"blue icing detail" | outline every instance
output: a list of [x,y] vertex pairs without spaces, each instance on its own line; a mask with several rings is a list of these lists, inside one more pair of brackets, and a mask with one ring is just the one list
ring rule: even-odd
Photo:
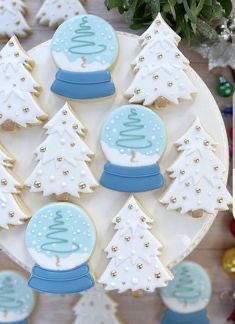
[[111,25],[101,18],[93,15],[79,15],[68,20],[61,25],[56,31],[52,40],[52,51],[55,53],[63,53],[69,62],[75,62],[78,58],[83,58],[85,64],[89,64],[96,62],[102,65],[106,65],[111,66],[116,60],[118,52],[118,42],[116,34]]
[[19,321],[19,323],[28,317],[31,313],[33,309],[35,301],[34,295],[32,290],[28,286],[27,280],[21,275],[15,272],[11,271],[2,271],[0,274],[0,323],[2,323],[6,320],[12,319],[12,322],[16,322]]
[[131,155],[133,151],[140,153],[147,156],[151,156],[156,155],[160,156],[163,154],[166,144],[166,136],[165,127],[161,119],[154,112],[149,109],[139,105],[126,105],[114,111],[104,125],[102,130],[101,141],[107,144],[110,148],[118,150],[122,154],[126,154]]
[[96,236],[93,224],[85,212],[75,205],[68,203],[55,203],[46,206],[39,210],[32,218],[28,225],[26,233],[26,245],[28,249],[32,249],[38,253],[43,254],[50,258],[60,257],[61,258],[67,258],[72,255],[86,254],[91,255],[95,245]]
[[29,286],[37,291],[42,293],[57,294],[69,294],[78,293],[89,289],[93,287],[95,283],[93,278],[89,272],[89,267],[86,263],[80,266],[70,270],[64,271],[56,271],[44,269],[37,265],[34,266],[31,277],[29,281]]
[[203,301],[207,303],[209,302],[211,295],[211,283],[208,275],[204,269],[196,263],[190,262],[182,262],[173,268],[172,271],[174,278],[169,284],[168,287],[162,289],[161,291],[162,295],[165,299],[170,298],[176,299],[178,303],[183,304],[189,304],[194,305]]

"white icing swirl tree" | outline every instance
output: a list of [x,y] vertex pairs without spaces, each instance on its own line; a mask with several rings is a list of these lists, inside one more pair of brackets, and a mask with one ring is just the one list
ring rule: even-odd
[[156,107],[160,107],[164,106],[168,103],[173,103],[178,104],[180,99],[184,99],[188,100],[192,98],[192,94],[196,92],[196,90],[188,74],[189,62],[179,50],[177,46],[180,40],[180,38],[166,23],[159,14],[156,19],[150,27],[140,38],[140,42],[144,47],[140,53],[135,59],[132,64],[136,74],[132,83],[126,92],[126,96],[130,98],[129,103],[142,103],[147,106],[155,105]]
[[74,307],[73,310],[76,316],[76,320],[75,320],[74,324],[78,324],[82,323],[91,324],[97,323],[98,324],[118,324],[120,323],[116,316],[117,308],[117,304],[109,297],[107,293],[105,293],[104,289],[97,284],[94,288],[82,293],[82,296]]
[[14,35],[16,35],[19,37],[25,37],[29,34],[31,30],[24,16],[26,13],[26,7],[24,2],[20,0],[0,0],[0,33],[1,37],[9,38]]
[[[28,127],[26,126],[40,123],[40,121],[45,120],[46,116],[40,107],[38,101],[38,97],[40,93],[40,85],[35,81],[30,72],[33,70],[33,61],[27,54],[21,46],[14,35],[0,52],[0,82],[1,86],[0,91],[0,125],[5,125],[5,128],[9,127],[9,123],[16,124],[22,127]],[[13,128],[14,124],[10,127]]]
[[44,196],[48,196],[54,194],[58,196],[66,194],[79,198],[80,193],[91,193],[98,184],[91,172],[86,162],[90,162],[93,155],[93,153],[83,141],[80,137],[85,135],[85,128],[73,113],[70,106],[66,103],[62,109],[43,127],[48,130],[47,131],[48,138],[36,149],[35,153],[38,164],[30,176],[26,181],[26,185],[30,187],[32,192],[43,192]]
[[83,6],[79,0],[45,0],[38,13],[37,14],[37,20],[38,18],[40,24],[45,25],[47,25],[51,27],[55,27],[59,25],[66,20],[78,15],[86,13],[86,11]]
[[5,148],[0,145],[0,216],[1,214],[0,221],[0,228],[9,229],[9,225],[20,225],[24,223],[24,221],[30,218],[30,215],[28,210],[20,197],[22,186],[18,180],[14,177],[11,171],[14,165],[14,160],[5,149]]
[[176,145],[182,153],[176,161],[168,170],[173,181],[169,188],[161,199],[161,203],[166,204],[169,210],[181,210],[181,213],[193,213],[193,217],[200,217],[205,212],[212,214],[218,211],[227,210],[228,206],[232,204],[232,198],[226,187],[226,170],[223,164],[215,154],[215,149],[216,145],[213,139],[207,133],[203,127],[199,119],[197,118],[186,134],[177,141]]
[[113,220],[113,222],[117,231],[113,238],[105,250],[111,260],[106,269],[99,280],[99,282],[105,285],[107,290],[117,290],[121,293],[127,290],[135,291],[144,290],[142,291],[152,292],[157,288],[163,287],[167,286],[168,281],[173,279],[173,277],[167,268],[162,263],[159,258],[162,246],[160,242],[153,236],[149,230],[152,226],[148,225],[153,222],[143,211],[134,197],[131,197],[118,214]]

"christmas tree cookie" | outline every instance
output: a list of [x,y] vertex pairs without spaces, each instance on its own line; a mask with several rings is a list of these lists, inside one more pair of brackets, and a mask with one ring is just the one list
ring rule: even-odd
[[110,189],[122,192],[143,192],[160,188],[164,185],[164,180],[159,168],[158,162],[164,152],[166,144],[166,134],[164,125],[161,119],[149,109],[139,105],[128,105],[120,107],[113,112],[104,125],[101,136],[101,145],[104,153],[108,161],[104,167],[104,171],[100,181],[101,185]]
[[174,279],[169,283],[168,287],[161,289],[161,296],[167,308],[161,320],[161,324],[180,324],[184,323],[197,324],[209,324],[206,307],[210,301],[211,295],[211,284],[209,276],[203,268],[197,264],[193,262],[186,261],[179,264],[172,269]]
[[6,150],[4,147],[0,146],[0,216],[0,228],[9,229],[9,226],[21,225],[26,220],[30,218],[30,214],[28,210],[20,197],[22,186],[18,180],[16,179],[11,171],[14,165],[15,161]]
[[79,0],[45,0],[45,1],[37,14],[37,20],[38,18],[40,24],[45,25],[47,25],[53,28],[56,27],[66,20],[78,15],[86,13],[86,12]]
[[12,271],[1,271],[0,274],[0,323],[19,324],[26,324],[28,323],[27,319],[32,312],[35,304],[35,297],[33,291],[28,286],[27,280],[20,274],[16,272]]
[[31,30],[24,16],[26,13],[26,7],[24,2],[20,0],[0,0],[0,39],[4,40],[9,38],[14,35],[18,36],[19,37],[25,37],[29,34]]
[[166,286],[169,280],[173,278],[170,272],[162,263],[159,258],[161,254],[162,244],[150,233],[152,219],[146,215],[134,197],[132,196],[113,220],[117,231],[113,238],[105,250],[108,254],[108,258],[112,259],[98,281],[105,285],[107,290],[117,290],[121,293],[127,290],[136,291],[141,290],[149,292],[153,292],[157,288]]
[[59,69],[56,75],[56,79],[51,88],[54,93],[67,98],[76,99],[88,99],[111,96],[115,93],[115,88],[109,70],[117,59],[119,46],[116,34],[112,26],[101,18],[93,15],[79,15],[68,20],[61,25],[57,30],[52,40],[52,55]]
[[182,152],[178,159],[168,170],[173,181],[169,188],[160,201],[164,204],[166,204],[168,209],[173,210],[181,210],[181,213],[192,213],[194,217],[199,217],[203,215],[203,212],[213,214],[217,211],[227,210],[228,206],[232,204],[232,198],[226,187],[226,169],[215,153],[216,142],[209,136],[203,127],[198,117],[186,133],[176,143],[178,151]]
[[36,160],[38,163],[36,167],[30,176],[26,181],[26,185],[30,187],[32,192],[43,192],[44,196],[54,195],[59,196],[64,194],[80,198],[80,193],[91,193],[98,184],[91,172],[87,164],[91,159],[93,153],[83,141],[80,137],[85,135],[85,128],[73,113],[70,106],[66,103],[62,109],[43,127],[47,130],[47,138],[35,151]]
[[34,63],[21,46],[16,37],[14,35],[0,52],[0,82],[1,86],[0,91],[0,124],[7,130],[12,130],[15,124],[22,127],[26,127],[30,125],[38,124],[47,117],[40,107],[38,101],[38,97],[40,93],[40,86],[34,79],[31,73]]
[[33,269],[31,278],[29,282],[29,286],[38,291],[53,294],[63,294],[78,293],[82,291],[90,289],[94,286],[94,280],[89,270],[87,262],[91,255],[95,247],[96,237],[94,226],[85,211],[75,205],[68,203],[56,203],[45,206],[34,214],[27,227],[25,240],[27,248],[30,254],[36,262],[36,264]]
[[117,308],[117,304],[112,300],[101,286],[97,285],[94,288],[82,294],[82,296],[74,307],[73,310],[75,314],[76,318],[74,324],[78,324],[82,323],[91,324],[97,323],[98,324],[120,324],[120,322],[116,316]]
[[196,90],[190,79],[188,74],[189,62],[179,50],[177,46],[181,38],[165,23],[160,14],[159,14],[149,29],[140,37],[140,41],[144,47],[136,58],[132,64],[133,68],[136,73],[134,80],[126,92],[126,96],[130,98],[129,103],[142,103],[146,106],[151,106],[162,107],[169,103],[179,104],[179,99],[191,99]]

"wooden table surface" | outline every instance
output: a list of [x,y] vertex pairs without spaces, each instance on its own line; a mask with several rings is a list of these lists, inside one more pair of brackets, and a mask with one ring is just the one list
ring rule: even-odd
[[[220,213],[217,218],[208,234],[201,243],[187,259],[197,262],[207,270],[213,283],[213,293],[212,300],[209,306],[209,313],[212,324],[221,324],[226,323],[226,318],[232,310],[233,306],[233,302],[223,302],[220,297],[222,292],[228,290],[235,289],[235,282],[230,279],[223,271],[221,267],[221,259],[226,248],[235,247],[235,241],[229,231],[229,223],[231,219],[231,214],[227,213]],[[119,303],[119,310],[118,314],[124,324],[149,324],[160,323],[160,317],[164,309],[161,301],[157,294],[150,294],[140,298],[134,298],[128,294],[118,295],[111,296]],[[72,307],[79,297],[74,296],[58,297],[51,297],[42,295],[38,296],[36,308],[31,319],[31,324],[50,324],[55,322],[58,324],[72,324],[74,320]],[[224,107],[227,104],[231,104],[231,99],[224,99],[216,96],[216,75],[222,71],[218,70],[209,73],[207,62],[198,55],[185,47],[181,47],[182,52],[190,59],[192,66],[207,84],[213,93],[220,107]],[[36,13],[43,1],[37,0],[26,0],[28,7],[28,20],[33,29],[33,34],[28,38],[22,41],[22,44],[27,50],[42,42],[51,38],[53,31],[46,27],[39,26],[35,18]],[[88,12],[102,17],[111,23],[116,30],[134,32],[129,30],[125,17],[121,17],[116,11],[112,11],[108,12],[104,6],[104,0],[87,0],[86,7]],[[23,272],[23,270],[6,256],[3,252],[0,252],[0,269],[14,269]],[[231,79],[230,71],[223,69],[223,75],[227,75]],[[231,182],[230,176],[229,182]]]

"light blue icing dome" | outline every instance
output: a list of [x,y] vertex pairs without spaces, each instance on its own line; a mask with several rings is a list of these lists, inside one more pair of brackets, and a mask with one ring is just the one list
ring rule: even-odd
[[118,53],[118,42],[116,34],[111,25],[101,18],[93,15],[79,15],[64,22],[56,31],[52,40],[52,53],[56,63],[61,69],[76,72],[88,72],[108,69],[116,60]]
[[172,271],[174,278],[169,284],[168,287],[162,289],[161,294],[163,301],[169,309],[179,313],[191,313],[199,311],[205,308],[208,304],[210,300],[212,291],[210,278],[205,270],[199,265],[193,262],[186,261],[182,262],[173,268]]
[[165,149],[166,143],[166,134],[163,122],[158,115],[151,110],[140,105],[126,105],[114,111],[104,125],[101,134],[101,144],[104,152],[108,160],[114,164],[125,165],[131,165],[130,160],[131,155],[136,161],[136,166],[146,165],[155,163],[159,160]]
[[35,299],[32,289],[28,287],[28,282],[23,276],[16,272],[12,271],[1,271],[0,274],[0,323],[10,323],[23,320],[29,317],[34,307]]
[[92,253],[95,245],[96,235],[94,227],[88,215],[80,208],[75,205],[68,203],[56,203],[45,206],[41,209],[33,216],[28,225],[26,232],[26,245],[31,255],[40,266],[46,269],[59,270],[64,270],[71,269],[82,264],[88,260]]

